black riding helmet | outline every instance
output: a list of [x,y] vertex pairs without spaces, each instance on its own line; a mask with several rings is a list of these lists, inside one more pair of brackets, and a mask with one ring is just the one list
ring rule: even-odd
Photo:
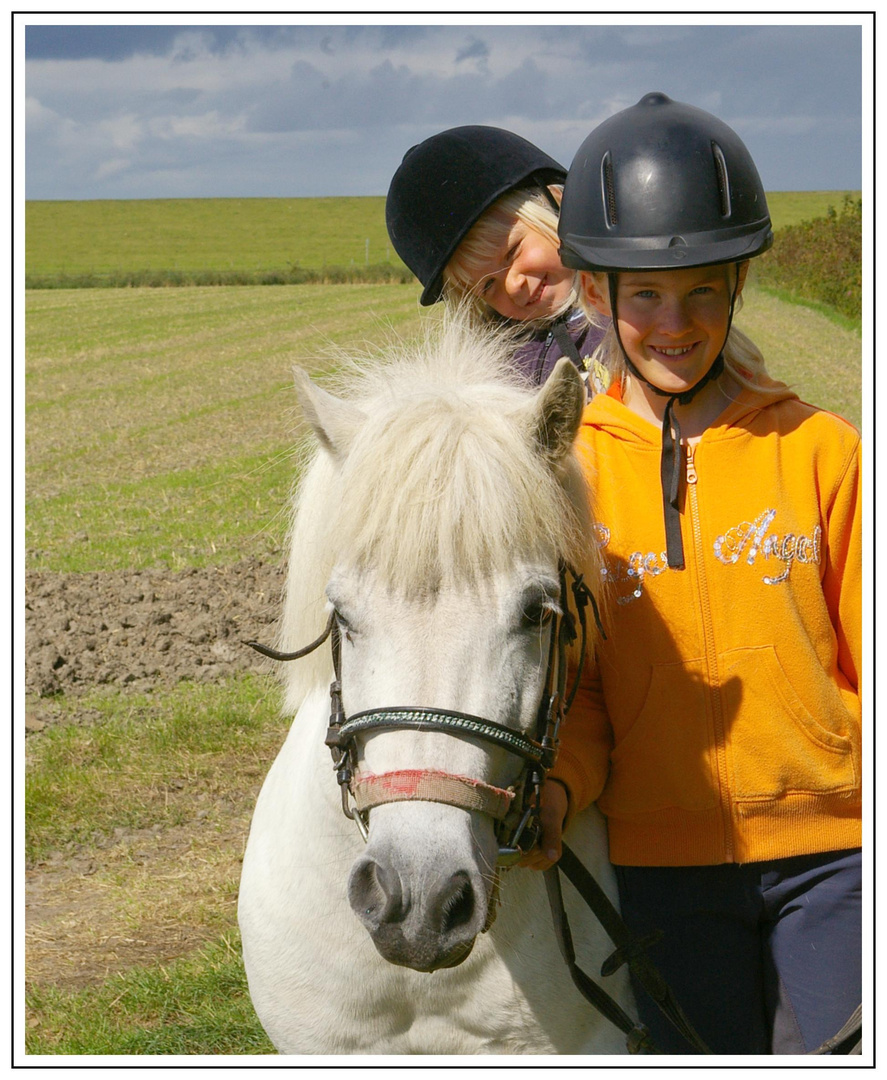
[[[767,250],[774,240],[763,186],[747,147],[730,127],[711,114],[658,93],[649,93],[633,106],[604,121],[586,139],[574,158],[565,184],[559,221],[560,257],[564,267],[608,274],[612,324],[628,369],[656,393],[668,398],[662,421],[661,480],[668,566],[684,569],[679,496],[684,461],[680,426],[674,411],[675,403],[686,404],[724,369],[723,351],[729,336],[739,284],[739,263]],[[621,342],[617,313],[617,280],[619,272],[672,270],[730,263],[737,264],[724,344],[707,373],[683,393],[671,394],[654,385],[639,372]]]
[[395,250],[424,286],[420,303],[427,307],[441,299],[443,270],[472,226],[497,199],[516,187],[538,187],[547,192],[547,184],[564,182],[567,170],[533,144],[512,132],[492,127],[475,125],[453,128],[433,136],[409,150],[391,181],[386,203],[386,225]]
[[559,222],[560,256],[564,266],[586,271],[659,270],[742,261],[768,250],[774,238],[761,179],[749,152],[737,134],[717,117],[696,107],[673,101],[663,93],[649,93],[633,106],[604,121],[585,140],[574,159],[566,181]]

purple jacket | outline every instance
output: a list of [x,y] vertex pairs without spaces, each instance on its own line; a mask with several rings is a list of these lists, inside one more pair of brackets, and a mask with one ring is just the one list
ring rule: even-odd
[[559,343],[553,327],[543,328],[536,332],[530,340],[520,345],[513,356],[514,365],[534,384],[541,385],[548,377],[558,359],[567,354],[584,376],[587,369],[586,359],[591,355],[604,336],[605,330],[590,325],[580,311],[574,311],[561,320],[576,349],[575,355],[571,355]]

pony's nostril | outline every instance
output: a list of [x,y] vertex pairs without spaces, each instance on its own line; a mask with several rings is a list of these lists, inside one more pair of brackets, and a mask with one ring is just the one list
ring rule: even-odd
[[470,922],[475,912],[475,899],[474,890],[470,881],[466,876],[457,873],[451,880],[441,899],[440,908],[441,918],[440,922],[442,934],[449,934]]
[[402,898],[397,876],[372,860],[366,860],[357,866],[353,871],[349,882],[348,893],[350,905],[356,914],[365,922],[396,921],[402,917]]

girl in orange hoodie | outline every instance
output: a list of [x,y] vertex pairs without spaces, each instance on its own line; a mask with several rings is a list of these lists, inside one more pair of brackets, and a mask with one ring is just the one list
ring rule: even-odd
[[[791,390],[768,377],[758,349],[731,324],[751,259],[771,246],[772,232],[762,184],[746,147],[728,126],[704,111],[651,94],[596,128],[581,147],[566,180],[559,229],[563,264],[580,271],[585,304],[613,321],[599,352],[614,378],[610,390],[587,405],[579,440],[593,497],[611,609],[596,664],[563,730],[559,759],[543,793],[545,836],[535,866],[547,866],[558,856],[564,820],[594,800],[606,816],[624,919],[640,935],[664,931],[651,956],[711,1051],[723,1054],[808,1053],[839,1030],[861,1000],[861,828],[860,763],[861,542],[858,432],[841,419],[801,402]],[[639,988],[638,1007],[658,1046],[670,1054],[692,1052]]]

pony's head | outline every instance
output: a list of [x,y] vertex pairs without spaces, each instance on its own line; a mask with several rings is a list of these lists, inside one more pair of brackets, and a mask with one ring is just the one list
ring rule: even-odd
[[[585,397],[575,367],[563,360],[540,390],[527,389],[508,369],[507,341],[493,335],[480,337],[451,324],[421,344],[347,375],[347,394],[333,394],[297,374],[299,401],[317,441],[316,455],[304,474],[297,497],[281,648],[291,651],[314,637],[333,608],[341,641],[342,698],[345,715],[396,708],[432,709],[478,717],[525,734],[532,732],[546,679],[551,616],[562,605],[559,568],[568,563],[595,579],[586,490],[572,449]],[[363,735],[356,748],[357,781],[385,794],[372,803],[367,847],[352,869],[348,896],[383,957],[424,971],[460,962],[489,920],[497,847],[493,818],[487,811],[435,800],[439,783],[509,793],[519,778],[524,763],[505,747],[425,729]],[[327,660],[287,665],[288,703],[295,709],[311,684],[332,674]]]

